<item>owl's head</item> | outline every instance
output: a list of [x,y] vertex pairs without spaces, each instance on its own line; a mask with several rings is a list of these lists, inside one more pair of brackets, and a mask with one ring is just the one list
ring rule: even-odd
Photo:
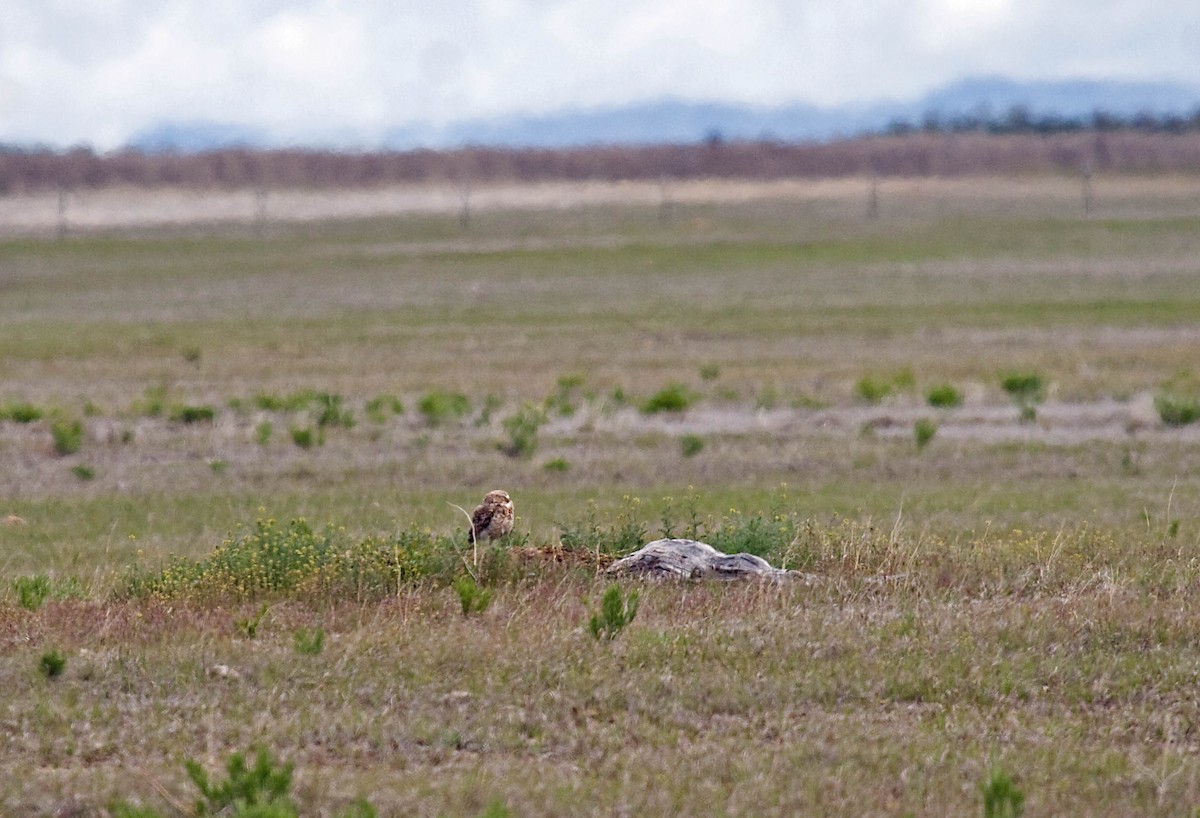
[[484,505],[509,506],[513,505],[511,499],[508,493],[502,490],[494,490],[487,493],[483,499]]

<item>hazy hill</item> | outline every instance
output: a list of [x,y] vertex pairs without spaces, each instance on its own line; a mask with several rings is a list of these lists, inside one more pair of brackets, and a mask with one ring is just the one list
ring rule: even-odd
[[965,116],[996,116],[1019,106],[1036,116],[1080,117],[1099,110],[1126,117],[1139,113],[1192,115],[1200,106],[1200,88],[1180,84],[1086,80],[1026,82],[994,77],[967,79],[935,90],[919,99],[832,107],[798,104],[770,107],[666,99],[598,109],[571,109],[538,116],[519,115],[483,120],[471,120],[440,127],[418,123],[399,125],[387,131],[382,141],[366,142],[343,130],[292,140],[235,124],[170,122],[151,127],[131,138],[129,147],[151,152],[192,152],[222,148],[302,146],[377,149],[447,148],[468,145],[504,147],[569,147],[600,144],[622,145],[695,142],[713,138],[732,139],[823,140],[880,131],[897,121],[919,123],[931,115],[946,121]]

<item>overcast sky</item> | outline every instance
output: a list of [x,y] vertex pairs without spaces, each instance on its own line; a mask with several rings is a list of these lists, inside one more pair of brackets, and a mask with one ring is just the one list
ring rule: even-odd
[[376,139],[387,127],[410,122],[439,123],[511,112],[539,113],[566,107],[604,106],[665,96],[762,104],[809,102],[823,104],[913,98],[932,88],[969,75],[1000,74],[1020,79],[1073,78],[1172,80],[1200,85],[1200,3],[1189,0],[400,0],[3,0],[0,9],[0,141],[115,147],[143,127],[167,120],[234,122],[300,141],[345,131]]

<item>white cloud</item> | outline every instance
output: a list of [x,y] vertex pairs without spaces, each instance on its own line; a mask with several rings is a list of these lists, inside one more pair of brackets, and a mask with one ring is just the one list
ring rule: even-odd
[[567,106],[586,107],[668,95],[759,103],[806,101],[830,104],[910,96],[968,74],[1009,74],[1026,78],[1086,74],[1191,81],[1200,76],[1200,8],[1170,0],[676,0],[403,0],[255,0],[105,0],[6,0],[0,23],[0,141],[92,142],[103,148],[114,147],[138,129],[161,120],[206,119],[245,124],[300,138],[346,128],[372,137],[391,126],[418,121],[440,122],[512,112],[543,112]]

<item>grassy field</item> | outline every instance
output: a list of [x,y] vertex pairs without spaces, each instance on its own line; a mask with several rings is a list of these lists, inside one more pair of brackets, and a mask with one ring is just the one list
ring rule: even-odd
[[[186,758],[219,777],[228,756],[259,746],[295,766],[293,797],[304,815],[335,815],[365,797],[381,815],[972,815],[1013,786],[1029,815],[1190,814],[1200,806],[1200,637],[1200,370],[1200,179],[1097,178],[1094,210],[1082,215],[1076,179],[884,182],[878,218],[866,218],[866,183],[679,189],[668,210],[642,194],[542,208],[480,193],[467,228],[453,211],[267,225],[203,222],[0,242],[0,686],[0,813],[110,816],[123,800],[163,815],[195,814]],[[638,617],[611,641],[593,639],[586,627],[609,583],[598,565],[663,533],[692,535],[805,572],[793,582],[772,585],[640,584]],[[475,562],[459,510],[501,486],[513,495],[519,519],[511,542]],[[452,582],[472,574],[491,600],[466,616]]]

